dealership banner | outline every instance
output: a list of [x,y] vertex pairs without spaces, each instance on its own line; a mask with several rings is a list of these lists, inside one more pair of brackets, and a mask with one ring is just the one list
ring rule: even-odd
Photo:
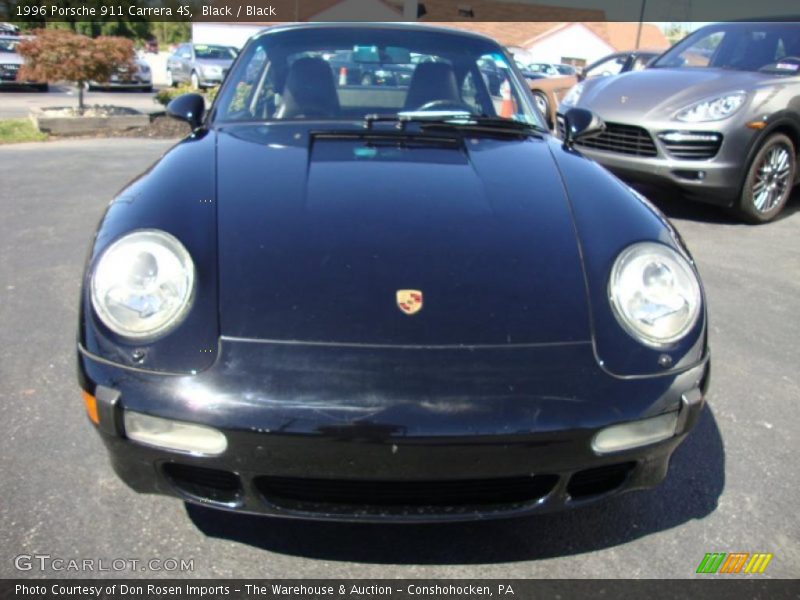
[[797,19],[797,0],[761,0],[757,2],[737,0],[574,0],[232,0],[168,0],[161,2],[146,0],[0,0],[0,20],[29,25],[33,23],[119,20],[240,22],[265,24],[292,21],[415,21],[442,22],[465,21],[595,21],[700,22],[734,20]]
[[215,600],[220,599],[319,600],[359,600],[370,599],[393,600],[467,600],[491,598],[498,599],[546,599],[572,597],[614,599],[683,600],[687,598],[702,598],[706,600],[746,598],[750,600],[796,598],[796,582],[788,580],[747,579],[660,580],[539,580],[507,579],[419,580],[403,579],[233,580],[121,580],[81,579],[37,580],[0,580],[0,599],[87,600],[91,598],[106,600]]

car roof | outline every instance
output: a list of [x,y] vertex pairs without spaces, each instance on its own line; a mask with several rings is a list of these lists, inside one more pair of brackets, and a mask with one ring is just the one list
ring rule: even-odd
[[276,25],[265,29],[255,34],[253,39],[279,32],[288,30],[339,29],[347,29],[351,28],[366,29],[400,30],[430,32],[436,32],[463,38],[478,39],[491,42],[499,45],[496,40],[488,36],[469,31],[447,27],[416,23],[398,22],[302,22]]

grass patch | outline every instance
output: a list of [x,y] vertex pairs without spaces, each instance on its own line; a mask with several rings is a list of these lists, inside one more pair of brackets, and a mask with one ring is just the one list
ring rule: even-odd
[[37,129],[29,119],[25,118],[21,119],[0,120],[0,144],[6,144],[26,142],[42,141],[46,140],[48,136]]

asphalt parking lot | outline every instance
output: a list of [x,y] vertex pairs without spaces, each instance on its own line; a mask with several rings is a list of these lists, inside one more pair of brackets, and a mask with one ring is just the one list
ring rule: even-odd
[[[28,116],[31,108],[49,106],[77,106],[77,90],[72,86],[57,84],[51,84],[48,92],[38,92],[30,88],[19,86],[11,87],[5,86],[0,89],[0,119],[13,119],[24,118]],[[98,91],[87,91],[84,95],[84,100],[87,105],[111,105],[132,108],[139,111],[149,113],[163,110],[163,106],[153,101],[154,93],[147,93],[132,89],[130,90]]]
[[653,192],[658,205],[671,216],[692,250],[703,276],[709,300],[713,372],[708,406],[698,426],[674,456],[667,480],[655,490],[625,495],[599,505],[569,512],[515,520],[462,524],[405,526],[324,524],[231,515],[185,505],[174,499],[137,495],[126,488],[111,471],[101,444],[84,415],[75,377],[75,338],[80,277],[91,235],[106,203],[127,180],[140,172],[169,147],[170,142],[132,139],[99,139],[0,147],[0,403],[4,410],[0,425],[0,577],[78,575],[82,574],[14,570],[14,556],[40,553],[63,558],[194,559],[193,573],[136,572],[100,573],[107,576],[286,577],[523,577],[621,577],[690,578],[706,552],[773,552],[766,576],[792,578],[800,577],[800,517],[797,512],[800,376],[797,369],[800,322],[800,189],[796,190],[783,218],[767,226],[744,226],[715,209],[689,205],[663,191]]

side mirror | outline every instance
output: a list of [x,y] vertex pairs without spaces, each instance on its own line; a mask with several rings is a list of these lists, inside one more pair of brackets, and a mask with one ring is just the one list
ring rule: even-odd
[[200,94],[189,93],[174,98],[167,106],[166,110],[168,115],[174,118],[188,122],[194,130],[202,124],[205,108],[205,100]]
[[576,71],[576,78],[578,82],[583,81],[585,78],[586,80],[587,72],[585,68],[581,68]]
[[564,147],[571,148],[576,140],[588,138],[600,134],[605,131],[606,126],[602,119],[589,110],[580,108],[571,108],[564,114]]

